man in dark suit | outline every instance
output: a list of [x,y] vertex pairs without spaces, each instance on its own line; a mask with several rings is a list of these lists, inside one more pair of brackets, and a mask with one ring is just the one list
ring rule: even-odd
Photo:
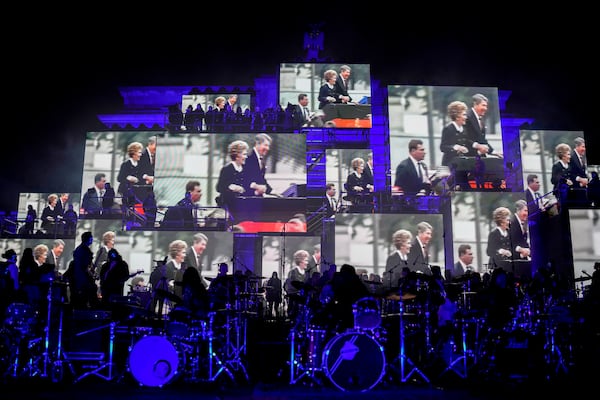
[[423,194],[427,194],[431,189],[431,184],[428,177],[427,168],[423,161],[426,153],[421,139],[411,139],[408,145],[409,153],[409,157],[399,163],[396,169],[395,181],[394,185],[403,191],[403,193],[408,195]]
[[106,175],[103,173],[97,173],[94,177],[94,186],[88,189],[84,195],[82,201],[82,216],[88,215],[97,216],[103,214],[103,202],[102,200],[105,193]]
[[453,268],[450,272],[446,278],[447,281],[458,278],[462,277],[467,271],[473,271],[473,265],[472,267],[473,257],[473,252],[471,246],[468,244],[461,244],[458,248],[458,261],[454,263]]
[[69,193],[60,193],[59,198],[55,208],[56,208],[57,215],[64,216],[65,211],[67,211],[68,207]]
[[237,105],[238,95],[236,94],[229,94],[228,97],[227,102],[225,106],[225,110],[232,113],[236,113],[237,111],[239,106]]
[[196,268],[201,276],[202,282],[205,288],[208,288],[208,284],[202,277],[202,269],[203,271],[202,259],[203,253],[207,246],[208,238],[205,234],[201,233],[196,233],[193,238],[193,244],[187,248],[184,263],[188,267]]
[[530,225],[539,223],[541,216],[541,212],[543,212],[543,202],[542,195],[539,190],[540,190],[540,184],[538,176],[534,174],[529,174],[526,178],[527,184],[527,188],[525,191],[526,200],[528,208],[528,220]]
[[298,96],[298,104],[293,106],[293,112],[292,116],[293,120],[293,125],[294,129],[299,129],[309,125],[311,121],[311,113],[309,107],[308,108],[309,98],[306,93],[300,93]]
[[574,139],[574,148],[571,153],[571,157],[569,163],[570,169],[572,174],[575,178],[573,184],[573,188],[585,188],[588,183],[587,164],[585,155],[586,149],[585,141],[582,137],[578,137]]
[[154,181],[155,168],[156,152],[156,146],[157,136],[152,136],[148,138],[147,144],[143,151],[139,162],[142,175],[142,177],[147,185],[152,185]]
[[335,215],[338,209],[338,200],[336,196],[337,189],[334,183],[328,183],[326,186],[326,192],[324,200],[325,200],[325,217],[330,218]]
[[547,252],[544,245],[545,241],[547,219],[549,218],[545,210],[543,194],[540,191],[540,182],[538,176],[534,174],[530,174],[526,177],[527,185],[525,191],[525,195],[528,211],[527,221],[528,219],[530,247],[532,254],[531,258],[532,266],[532,276],[542,267],[547,264]]
[[272,192],[272,188],[265,179],[266,165],[266,157],[270,149],[272,138],[268,135],[264,133],[260,133],[255,136],[255,145],[253,149],[249,154],[244,165],[243,173],[244,177],[243,181],[248,185],[245,189],[245,194],[248,196],[256,196],[260,197],[265,194],[269,194]]
[[349,80],[351,73],[351,67],[347,65],[341,65],[335,84],[334,89],[340,96],[340,103],[346,104],[352,101],[352,97],[348,94],[349,86]]
[[478,155],[483,156],[493,153],[493,149],[486,139],[486,130],[484,117],[488,108],[488,101],[487,97],[481,94],[476,94],[472,96],[473,105],[467,112],[467,120],[464,126],[465,136],[469,146],[467,146],[468,152],[464,155],[473,157]]
[[363,172],[364,178],[367,184],[374,188],[374,182],[373,161],[373,154],[369,153],[367,157],[366,163]]
[[571,157],[569,163],[569,168],[573,178],[573,187],[572,185],[573,196],[572,200],[578,205],[584,206],[589,205],[587,193],[587,189],[589,181],[587,169],[587,163],[585,154],[586,150],[585,140],[581,137],[574,138],[574,147],[571,153]]
[[305,273],[308,281],[312,276],[313,272],[320,272],[321,247],[318,244],[313,247],[313,254],[309,257],[308,262]]
[[408,258],[407,263],[410,270],[414,272],[419,272],[428,275],[432,275],[432,274],[429,264],[429,253],[428,249],[429,243],[432,237],[432,233],[433,227],[427,222],[424,221],[417,224],[417,233],[411,244],[410,252],[408,254]]
[[184,198],[179,201],[174,207],[169,207],[161,223],[161,228],[175,228],[194,229],[198,227],[195,212],[197,208],[197,203],[201,200],[202,193],[199,180],[189,180],[186,185],[186,192]]
[[509,228],[509,233],[513,265],[513,270],[516,277],[526,281],[531,280],[531,270],[529,237],[528,222],[528,209],[526,200],[517,200],[515,203],[515,211],[511,218]]

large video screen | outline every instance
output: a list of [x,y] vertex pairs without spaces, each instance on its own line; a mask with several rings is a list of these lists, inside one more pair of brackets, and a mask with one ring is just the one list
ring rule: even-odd
[[59,258],[58,270],[61,274],[65,272],[72,257],[72,253],[75,247],[78,243],[75,239],[39,237],[30,237],[28,238],[4,238],[0,239],[0,255],[5,254],[7,250],[11,249],[14,250],[17,255],[17,264],[20,264],[22,259],[23,253],[26,248],[34,249],[37,245],[46,245],[50,251],[53,249],[55,241],[62,241],[64,245],[62,254]]
[[78,216],[80,208],[80,193],[55,192],[53,193],[20,193],[19,196],[16,233],[20,235],[46,235],[54,237],[73,237],[77,223]]
[[[244,131],[244,127],[250,128],[251,119],[244,115],[246,112],[252,110],[252,95],[247,93],[218,93],[187,94],[182,96],[181,107],[181,111],[183,114],[180,129],[184,131],[206,131],[211,132],[226,131],[230,132],[237,131]],[[221,107],[227,114],[227,118],[213,118],[211,112]]]
[[153,203],[154,193],[153,189],[154,173],[154,166],[156,162],[156,146],[157,132],[150,132],[142,131],[136,132],[110,131],[108,132],[88,132],[86,138],[82,178],[80,217],[85,218],[121,219],[126,208],[132,210],[138,205]]
[[[176,206],[185,196],[187,183],[191,181],[199,181],[202,193],[201,199],[195,204],[200,207],[216,207],[227,209],[228,214],[237,232],[259,232],[306,231],[305,221],[306,205],[306,134],[257,134],[251,133],[217,134],[202,133],[204,134],[181,134],[159,138],[157,148],[156,179],[154,185],[155,198],[158,207],[157,222],[161,220],[161,209]],[[248,172],[234,173],[231,156],[232,152],[238,153],[237,146],[247,147],[247,157],[239,170]],[[258,164],[264,167],[265,193],[250,188],[251,181],[258,181],[260,177],[254,176],[259,169]],[[235,178],[248,183],[238,182],[244,191],[233,193],[229,185],[233,183],[226,180]],[[223,175],[223,194],[219,190],[219,177]],[[304,222],[299,225],[284,225],[291,220]]]
[[[530,256],[521,258],[516,255],[515,249],[518,244],[516,239],[512,240],[510,235],[506,236],[504,247],[515,255],[496,257],[488,254],[498,254],[498,246],[489,239],[497,236],[499,223],[504,222],[504,216],[514,217],[518,201],[523,201],[525,197],[523,193],[494,193],[472,192],[455,193],[452,199],[452,228],[453,248],[452,253],[447,256],[452,265],[458,261],[458,250],[460,245],[469,245],[473,254],[472,267],[474,272],[483,274],[497,267],[501,267],[510,272],[516,271],[519,275],[522,269],[528,277],[531,277],[531,258],[539,256],[531,252]],[[505,232],[512,221],[511,220],[503,228]]]
[[[373,163],[372,151],[369,149],[326,149],[326,180],[327,184],[334,184],[336,189],[335,193],[337,212],[350,211],[359,208],[361,202],[354,200],[352,194],[361,199],[365,199],[364,202],[373,202],[367,200],[368,196],[372,196],[375,191],[373,180]],[[361,191],[348,187],[348,182],[360,185]],[[360,180],[353,179],[358,173],[357,169],[361,164],[363,167],[360,172]],[[349,191],[352,192],[349,196]]]
[[[75,240],[75,245],[81,244],[80,235],[86,231],[92,232],[94,242],[91,248],[95,255],[102,243],[106,232],[114,232],[115,247],[127,262],[131,273],[138,272],[149,283],[149,276],[156,266],[158,261],[163,260],[169,255],[169,245],[175,240],[183,240],[189,248],[194,243],[194,235],[199,234],[205,235],[207,239],[207,245],[202,254],[202,276],[215,276],[218,271],[218,262],[230,262],[233,252],[233,233],[218,231],[144,231],[140,230],[128,231],[122,230],[121,221],[101,219],[88,219],[80,221],[77,231],[77,236]],[[68,260],[71,256],[72,249],[68,254]]]
[[[315,251],[315,247],[320,250],[321,240],[320,236],[262,236],[262,276],[266,278],[272,277],[273,273],[277,272],[278,277],[284,282],[289,272],[294,266],[294,254],[300,250],[304,250],[308,252],[312,258]],[[330,261],[320,259],[319,262],[323,262],[327,267]]]
[[[372,127],[371,96],[371,76],[369,64],[289,63],[281,63],[279,71],[279,105],[284,110],[286,121],[283,127],[286,131],[296,131],[304,128],[317,127],[346,128],[359,129]],[[309,112],[304,114],[304,107]]]
[[[556,153],[556,147],[560,144],[567,144],[570,148],[570,154],[574,151],[576,139],[583,138],[583,131],[536,130],[520,130],[520,146],[523,175],[523,181],[526,186],[528,175],[536,175],[540,185],[538,191],[543,197],[552,198],[553,196],[552,172],[553,166],[558,160]],[[595,166],[588,166],[587,170],[590,179]],[[586,153],[584,150],[584,158]]]
[[439,195],[448,190],[475,191],[495,191],[506,190],[505,162],[511,162],[511,155],[504,156],[498,92],[497,88],[483,87],[453,87],[392,85],[388,89],[388,106],[390,141],[391,182],[393,195]]
[[[392,239],[395,232],[402,230],[408,231],[412,236],[412,240],[415,240],[418,224],[423,223],[430,224],[431,236],[427,246],[428,255],[426,264],[439,266],[443,275],[445,258],[443,218],[441,214],[354,214],[337,214],[335,220],[335,262],[339,267],[345,263],[352,265],[358,270],[364,270],[368,274],[376,274],[384,282],[390,282],[389,275],[399,274],[403,266],[398,263],[388,266],[390,258],[396,250]],[[422,262],[418,260],[408,267],[423,268]]]
[[[587,157],[588,151],[582,131],[536,130],[520,130],[520,148],[522,164],[524,188],[531,210],[529,218],[531,227],[533,248],[540,257],[534,259],[534,270],[544,267],[554,268],[557,276],[563,277],[570,289],[574,289],[573,280],[582,277],[582,270],[592,270],[593,249],[585,244],[594,239],[594,230],[592,224],[586,225],[587,216],[596,216],[600,205],[600,182],[598,178],[599,166],[588,164]],[[571,185],[562,186],[554,184],[562,181],[564,172],[570,175]],[[569,166],[565,171],[561,165],[562,160]],[[565,227],[569,224],[570,215],[570,235]],[[558,153],[564,155],[561,162]],[[586,179],[588,184],[584,184],[582,179]]]

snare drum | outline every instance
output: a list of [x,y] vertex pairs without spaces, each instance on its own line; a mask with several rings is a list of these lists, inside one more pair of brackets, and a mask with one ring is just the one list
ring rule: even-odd
[[160,387],[173,381],[180,373],[184,366],[184,359],[183,354],[171,340],[163,336],[146,336],[135,343],[130,353],[128,362],[129,370],[133,376],[141,385],[153,387]]
[[361,332],[345,332],[334,337],[328,342],[323,352],[322,367],[326,375],[335,386],[344,391],[356,391],[363,392],[369,390],[379,383],[384,375],[386,362],[383,348],[373,337]]

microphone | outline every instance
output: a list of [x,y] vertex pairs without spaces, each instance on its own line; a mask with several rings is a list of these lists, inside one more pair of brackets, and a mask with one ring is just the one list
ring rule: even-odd
[[587,273],[588,272],[584,270],[580,271],[587,276],[591,278],[593,277],[591,275]]

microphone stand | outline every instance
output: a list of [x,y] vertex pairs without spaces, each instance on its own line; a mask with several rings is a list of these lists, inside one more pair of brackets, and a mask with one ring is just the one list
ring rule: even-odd
[[[282,281],[283,282],[285,283],[287,276],[285,269],[285,256],[286,252],[285,245],[285,236],[286,226],[287,225],[283,224],[281,235],[282,239],[282,242],[280,248],[280,265]],[[286,309],[286,313],[290,311],[288,309],[287,311],[287,306],[289,306],[289,299],[285,308],[284,306],[285,311]],[[283,289],[285,290],[285,286]],[[284,298],[285,300],[285,295]]]

